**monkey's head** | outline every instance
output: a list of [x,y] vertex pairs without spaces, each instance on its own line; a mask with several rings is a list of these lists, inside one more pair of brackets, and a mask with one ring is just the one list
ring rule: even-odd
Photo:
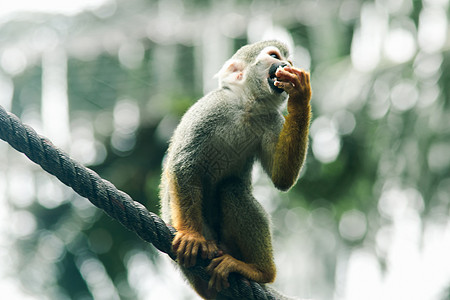
[[287,46],[281,42],[275,40],[271,41],[264,41],[244,46],[237,51],[224,65],[217,75],[219,79],[220,87],[228,88],[238,93],[242,91],[246,95],[252,95],[254,99],[261,100],[274,101],[278,104],[286,99],[286,93],[281,89],[274,85],[275,79],[275,72],[279,67],[290,66],[293,64],[289,59],[289,51]]

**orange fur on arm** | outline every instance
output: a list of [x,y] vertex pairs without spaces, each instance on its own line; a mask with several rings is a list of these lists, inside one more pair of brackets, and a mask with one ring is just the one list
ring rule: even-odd
[[296,107],[288,106],[289,113],[285,118],[285,122],[279,136],[274,155],[272,171],[272,180],[277,188],[281,190],[287,190],[294,185],[297,180],[300,170],[304,162],[307,153],[309,126],[311,115],[311,108],[309,102]]

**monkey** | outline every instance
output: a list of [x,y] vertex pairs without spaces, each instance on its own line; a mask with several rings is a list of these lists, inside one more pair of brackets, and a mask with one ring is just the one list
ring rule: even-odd
[[[310,104],[311,94],[310,73],[293,66],[287,45],[279,41],[273,40],[254,43],[242,47],[226,62],[216,76],[219,80],[219,87],[194,103],[183,116],[170,141],[163,168],[160,189],[162,218],[177,230],[172,247],[182,271],[198,294],[205,299],[215,299],[220,291],[229,287],[228,277],[231,272],[239,273],[246,278],[263,284],[273,282],[276,276],[269,216],[252,194],[251,175],[254,163],[258,161],[277,189],[287,191],[296,183],[307,153],[311,108]],[[211,277],[208,283],[189,272],[189,268],[195,265],[198,257],[212,260],[206,268]]]

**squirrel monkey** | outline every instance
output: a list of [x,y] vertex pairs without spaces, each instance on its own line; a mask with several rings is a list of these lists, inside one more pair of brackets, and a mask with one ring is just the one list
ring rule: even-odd
[[[184,115],[171,140],[163,172],[161,186],[162,218],[177,229],[177,233],[173,241],[173,249],[182,270],[199,295],[206,299],[212,299],[217,296],[217,292],[229,286],[228,275],[232,272],[236,272],[251,280],[262,283],[273,282],[276,274],[272,246],[269,216],[252,195],[251,174],[253,163],[258,160],[276,187],[284,192],[296,183],[307,152],[309,126],[311,114],[310,100],[311,96],[310,74],[292,66],[286,44],[276,41],[264,41],[242,47],[227,61],[218,74],[219,87],[196,102]],[[206,270],[212,275],[210,281],[206,282],[190,273],[189,267],[194,266],[199,255],[212,260]],[[288,115],[284,116],[281,111],[286,98]]]

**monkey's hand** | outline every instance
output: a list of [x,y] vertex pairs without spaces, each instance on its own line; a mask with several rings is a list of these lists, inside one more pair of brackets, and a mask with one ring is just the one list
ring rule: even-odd
[[178,263],[186,267],[190,267],[196,264],[197,255],[200,253],[203,259],[212,259],[218,252],[218,248],[215,242],[206,240],[201,234],[196,232],[182,231],[178,231],[174,239],[172,244],[173,250],[177,256]]
[[277,79],[274,83],[274,85],[285,90],[289,94],[288,105],[288,113],[294,112],[298,110],[299,106],[304,106],[309,104],[311,97],[310,73],[300,69],[292,67],[286,66],[288,67],[280,68],[275,73]]

